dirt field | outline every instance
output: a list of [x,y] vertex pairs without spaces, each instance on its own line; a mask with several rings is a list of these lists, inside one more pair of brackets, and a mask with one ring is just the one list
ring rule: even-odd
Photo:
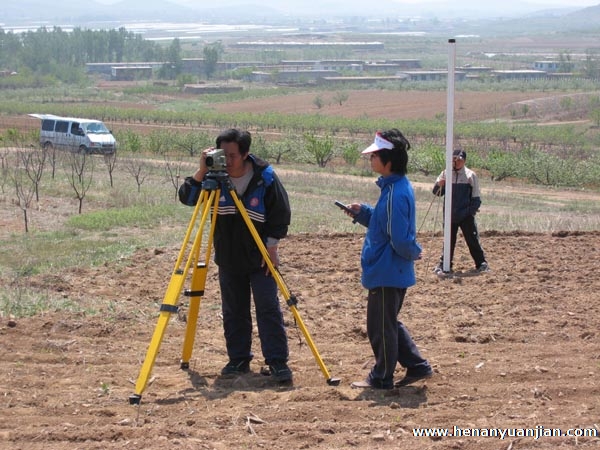
[[[424,354],[434,366],[435,376],[426,382],[390,391],[356,391],[349,384],[365,376],[373,359],[365,333],[365,293],[359,285],[361,235],[295,235],[282,242],[282,273],[288,287],[299,297],[298,310],[331,376],[342,379],[338,387],[328,385],[289,310],[284,306],[291,348],[290,364],[296,378],[292,387],[279,387],[259,373],[263,360],[258,348],[251,373],[235,379],[223,379],[217,375],[227,360],[222,336],[216,269],[210,271],[189,372],[178,369],[185,329],[183,314],[172,316],[140,407],[128,404],[156,323],[156,315],[174,264],[177,248],[150,248],[139,252],[133,259],[95,268],[31,278],[31,285],[79,300],[84,304],[113,305],[94,315],[52,314],[0,322],[0,418],[0,447],[10,449],[206,448],[211,449],[264,448],[292,449],[386,448],[442,449],[597,448],[600,438],[566,437],[447,437],[443,438],[413,437],[414,427],[500,428],[598,428],[600,381],[598,274],[600,233],[552,235],[488,234],[482,239],[493,272],[476,277],[440,281],[429,271],[439,251],[441,237],[422,236],[427,256],[418,266],[418,284],[410,290],[402,316]],[[464,246],[459,244],[456,261],[457,269],[471,268]]]
[[[327,93],[306,93],[286,96],[283,102],[280,97],[256,99],[214,105],[215,109],[222,112],[235,112],[280,111],[287,114],[306,114],[341,115],[347,117],[363,117],[393,119],[433,119],[440,116],[446,118],[447,91],[389,91],[379,90],[367,90],[347,91],[348,99],[341,105],[335,102],[335,92]],[[455,121],[495,119],[505,119],[518,118],[522,109],[521,102],[531,102],[530,111],[541,111],[538,119],[556,117],[559,107],[545,108],[545,99],[558,97],[555,93],[533,92],[456,92],[454,97],[455,113]],[[323,102],[323,108],[317,108],[313,102],[318,95]]]
[[[325,235],[293,235],[281,242],[282,276],[299,301],[298,310],[331,376],[342,380],[339,386],[329,386],[288,308],[283,304],[290,342],[290,365],[294,372],[294,386],[277,386],[259,372],[263,361],[256,336],[251,374],[227,380],[218,375],[226,360],[215,266],[211,266],[198,321],[198,328],[189,372],[179,368],[185,329],[186,306],[171,318],[140,406],[128,404],[157,323],[157,316],[179,248],[145,248],[130,258],[93,268],[64,271],[29,278],[29,287],[74,299],[93,313],[48,313],[28,318],[0,318],[0,448],[13,450],[112,449],[128,448],[159,449],[505,449],[599,448],[600,442],[600,275],[600,232],[540,234],[485,232],[481,237],[492,271],[480,276],[440,280],[430,272],[441,250],[442,236],[421,235],[425,258],[417,264],[418,284],[410,289],[401,316],[436,372],[431,380],[391,391],[352,390],[350,383],[365,377],[373,360],[365,331],[366,293],[361,287],[359,257],[363,234]],[[523,437],[523,428],[544,435],[552,428],[594,431],[599,436]],[[413,429],[435,428],[462,431],[462,436],[414,437]],[[455,270],[469,270],[472,264],[463,241],[458,241]],[[347,107],[378,115],[379,107],[355,106],[352,94]],[[14,213],[9,204],[1,205],[0,219]],[[466,435],[507,432],[504,438]],[[398,114],[411,109],[395,102]],[[11,283],[6,274],[0,274],[0,283]],[[5,116],[2,123],[20,123]],[[493,109],[494,102],[479,108]]]
[[[243,112],[265,112],[276,111],[286,114],[309,114],[338,115],[347,117],[396,118],[400,120],[411,119],[432,119],[446,116],[447,93],[443,91],[387,91],[378,89],[347,91],[348,99],[341,105],[334,102],[334,93],[303,93],[226,103],[218,103],[211,106],[216,110],[223,113]],[[460,122],[474,120],[508,120],[519,119],[525,101],[528,106],[528,117],[543,122],[558,120],[579,120],[579,109],[573,108],[568,111],[558,106],[563,95],[546,92],[456,92],[454,100],[455,108],[455,121]],[[39,125],[39,121],[25,115],[19,117],[0,115],[0,133],[10,128],[25,130],[36,130]],[[110,127],[115,130],[128,128],[141,132],[156,128],[156,125],[149,125],[117,123]],[[115,102],[115,105],[125,108],[153,108],[152,102],[131,103]],[[323,99],[323,108],[317,108],[313,102],[318,95]],[[182,94],[183,97],[193,101],[202,97]],[[586,98],[583,94],[578,97]]]

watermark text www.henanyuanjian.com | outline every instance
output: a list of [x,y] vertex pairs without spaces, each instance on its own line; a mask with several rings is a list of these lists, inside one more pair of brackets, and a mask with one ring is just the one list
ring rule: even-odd
[[558,428],[547,428],[541,425],[531,428],[464,428],[456,426],[452,428],[413,428],[413,435],[417,437],[492,437],[500,439],[524,437],[530,437],[536,440],[542,437],[600,437],[600,430],[593,428],[572,428],[565,430]]

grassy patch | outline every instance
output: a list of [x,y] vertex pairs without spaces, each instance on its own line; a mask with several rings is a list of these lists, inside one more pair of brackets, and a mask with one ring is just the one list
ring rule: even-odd
[[11,273],[15,275],[26,276],[62,269],[67,267],[93,266],[102,264],[109,260],[116,260],[129,256],[142,244],[142,240],[129,237],[123,238],[118,234],[111,235],[107,234],[101,235],[61,230],[61,231],[41,233],[30,233],[25,236],[15,236],[3,245],[0,254],[2,261],[1,269],[3,273]]
[[164,221],[169,221],[178,216],[176,205],[172,204],[159,204],[157,205],[136,205],[124,208],[100,210],[70,217],[67,221],[67,225],[77,229],[89,231],[105,231],[120,227],[151,228]]
[[83,312],[94,314],[94,310],[88,309],[84,310],[78,303],[70,299],[60,297],[44,292],[37,291],[17,287],[13,288],[8,287],[0,289],[0,317],[4,316],[11,317],[27,317],[50,311],[57,311],[78,313]]

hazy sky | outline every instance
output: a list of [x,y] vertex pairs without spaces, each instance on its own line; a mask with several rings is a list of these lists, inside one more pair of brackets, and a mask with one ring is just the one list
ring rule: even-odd
[[[540,5],[543,7],[551,6],[570,7],[579,7],[594,6],[600,4],[600,0],[526,0],[525,2],[522,0],[507,0],[503,2],[509,10],[512,5],[514,5],[525,3]],[[451,1],[447,0],[390,0],[390,3],[405,4],[412,4],[410,5],[432,3],[453,4],[459,8],[461,4],[461,0],[455,0]],[[195,4],[198,0],[170,0],[175,3],[188,4]],[[237,3],[246,3],[261,4],[261,0],[237,0]],[[120,0],[95,0],[99,3],[108,4],[112,4],[122,1]],[[307,0],[303,3],[314,5],[314,0]],[[56,0],[52,3],[60,3],[60,0]],[[340,0],[339,3],[343,4],[344,0]],[[229,1],[231,4],[232,0]]]
[[[571,0],[567,1],[563,0],[528,0],[528,3],[535,4],[547,5],[562,6],[562,7],[569,6],[584,6],[582,7],[591,6],[595,6],[600,4],[600,0]],[[507,4],[515,3],[517,2],[507,1]]]
[[[168,0],[169,2],[181,5],[192,9],[219,8],[221,12],[230,9],[235,11],[236,5],[253,5],[259,12],[263,5],[266,12],[272,15],[277,13],[302,16],[329,15],[335,16],[348,15],[356,16],[393,15],[432,17],[434,15],[451,18],[515,17],[548,9],[567,9],[571,10],[600,5],[600,0],[430,0],[318,0],[319,7],[315,7],[315,0],[220,0],[212,2],[193,0]],[[163,0],[93,0],[97,3],[111,5],[122,2],[137,8],[145,8],[146,3],[153,6],[147,9],[155,11]],[[21,21],[23,16],[18,8],[18,2],[8,0],[8,8],[0,7],[0,17],[11,17],[3,20],[9,22],[18,16]],[[51,14],[32,14],[36,17],[57,17],[56,10],[66,3],[72,5],[75,0],[55,0],[51,3],[56,6]],[[4,4],[7,0],[1,0]]]

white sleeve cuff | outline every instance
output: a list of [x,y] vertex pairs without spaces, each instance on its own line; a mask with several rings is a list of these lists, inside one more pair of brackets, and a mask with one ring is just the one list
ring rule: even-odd
[[267,237],[266,247],[273,247],[278,245],[279,241],[280,240],[272,237]]

